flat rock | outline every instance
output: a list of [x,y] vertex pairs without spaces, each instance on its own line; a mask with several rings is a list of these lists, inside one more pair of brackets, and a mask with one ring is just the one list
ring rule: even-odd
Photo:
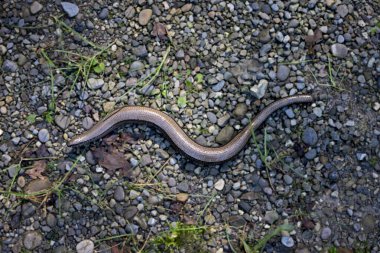
[[347,5],[343,4],[341,5],[339,5],[336,10],[340,17],[344,18],[345,17],[346,17],[349,11]]
[[233,115],[239,119],[240,119],[247,115],[246,114],[248,109],[247,105],[244,103],[241,103],[237,104],[233,112]]
[[89,88],[94,89],[98,89],[102,87],[105,83],[103,79],[90,78],[87,80],[87,84]]
[[176,200],[180,202],[186,202],[188,200],[189,196],[189,194],[185,193],[178,193],[176,196]]
[[124,201],[125,197],[125,193],[123,187],[119,186],[117,187],[116,188],[114,194],[114,196],[115,200],[120,201]]
[[348,54],[348,49],[345,45],[337,43],[331,46],[331,51],[333,55],[339,58],[345,58]]
[[139,24],[143,26],[147,25],[152,16],[152,10],[150,9],[146,9],[142,10],[139,14],[139,16],[138,20]]
[[76,245],[76,247],[77,253],[93,253],[94,251],[94,243],[90,240],[84,240],[80,242]]
[[318,140],[318,136],[316,132],[313,128],[309,127],[308,128],[307,127],[303,133],[302,138],[302,139],[305,144],[312,146],[316,144]]
[[215,141],[220,144],[224,144],[228,143],[233,137],[234,135],[234,130],[232,126],[227,125],[222,129],[216,137]]
[[65,129],[69,126],[71,121],[70,118],[70,117],[60,114],[60,115],[55,116],[55,122],[60,128],[64,130]]
[[103,108],[104,112],[108,113],[109,112],[113,111],[116,103],[112,101],[111,102],[107,102],[103,104]]
[[47,129],[41,129],[38,133],[38,137],[40,142],[45,143],[49,140],[50,136],[50,135]]
[[150,155],[148,154],[144,154],[141,158],[140,164],[142,165],[140,166],[146,166],[152,163],[153,162]]
[[61,5],[66,14],[71,18],[76,16],[79,12],[79,8],[76,4],[68,2],[61,2]]
[[144,68],[144,64],[142,62],[138,61],[135,61],[130,65],[129,72],[133,72],[137,71],[145,69]]
[[223,179],[219,179],[214,185],[214,187],[216,190],[221,191],[223,190],[225,185],[225,181]]
[[324,227],[321,232],[321,239],[324,240],[328,240],[330,237],[332,233],[331,229],[328,227]]
[[284,65],[280,65],[278,68],[277,73],[277,79],[281,81],[285,81],[288,77],[290,73],[290,68],[288,66]]
[[239,215],[234,215],[236,216],[230,216],[228,219],[229,226],[230,225],[234,227],[241,227],[246,225],[246,221],[243,217]]
[[125,209],[124,213],[124,217],[126,220],[130,220],[131,219],[137,214],[138,210],[138,208],[134,206],[129,206]]
[[264,219],[267,223],[272,224],[279,219],[279,216],[277,212],[273,210],[274,211],[267,211],[265,214],[265,215]]
[[40,246],[42,242],[42,235],[37,231],[29,231],[24,235],[23,242],[24,247],[28,250],[33,250]]
[[39,12],[43,9],[43,5],[36,1],[34,1],[30,7],[30,11],[32,15],[33,13],[33,15]]
[[8,60],[5,60],[3,63],[2,68],[4,72],[17,72],[18,68],[18,66],[16,62]]

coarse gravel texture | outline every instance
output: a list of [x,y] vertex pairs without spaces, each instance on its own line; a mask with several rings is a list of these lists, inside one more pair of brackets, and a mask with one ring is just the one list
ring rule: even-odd
[[[379,25],[380,5],[378,1],[330,0],[252,1],[154,1],[150,0],[122,1],[35,1],[8,0],[0,2],[0,252],[123,252],[139,252],[170,252],[155,240],[176,223],[207,227],[190,245],[181,245],[173,252],[244,252],[241,239],[252,245],[285,222],[294,226],[292,230],[273,237],[265,246],[264,252],[325,252],[332,247],[349,252],[359,249],[380,253],[380,190],[379,186],[380,160],[380,30]],[[237,157],[221,165],[196,164],[175,150],[168,139],[152,126],[128,124],[100,140],[79,148],[70,148],[66,145],[72,137],[87,130],[113,110],[128,105],[140,105],[158,109],[172,116],[191,137],[202,145],[215,146],[226,143],[268,104],[280,98],[297,94],[312,94],[317,100],[311,104],[293,105],[275,112],[255,134],[253,138]],[[155,81],[148,82],[160,65],[167,51],[169,53]],[[35,192],[53,189],[48,195],[34,196]],[[108,152],[113,154],[111,161],[101,157]],[[265,139],[269,153],[263,157]],[[75,66],[81,66],[82,70],[77,77]]]

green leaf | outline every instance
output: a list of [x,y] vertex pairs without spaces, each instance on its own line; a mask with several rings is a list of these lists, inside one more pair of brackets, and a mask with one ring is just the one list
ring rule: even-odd
[[35,114],[29,114],[27,117],[27,121],[32,124],[35,123],[37,115]]
[[203,74],[199,73],[195,76],[196,83],[197,82],[198,83],[202,83],[203,81]]
[[51,111],[55,111],[56,105],[54,101],[51,101],[48,106],[48,109]]
[[105,68],[105,64],[102,62],[100,62],[100,63],[96,65],[93,69],[95,73],[99,74],[103,72]]
[[243,245],[245,253],[257,253],[255,252],[254,252],[252,248],[243,240]]
[[185,85],[188,90],[191,90],[193,87],[193,85],[191,81],[187,79],[185,81]]
[[52,116],[53,112],[49,111],[50,112],[45,112],[43,116],[44,116],[45,121],[50,124],[54,121],[53,114]]
[[187,100],[185,96],[182,96],[178,98],[177,102],[178,106],[182,108],[186,107],[187,103]]

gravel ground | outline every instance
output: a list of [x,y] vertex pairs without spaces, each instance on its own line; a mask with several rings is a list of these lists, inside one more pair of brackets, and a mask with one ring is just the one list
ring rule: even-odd
[[[377,1],[332,0],[250,1],[119,1],[80,1],[74,2],[5,0],[0,5],[0,252],[170,252],[157,239],[174,224],[190,224],[191,228],[204,228],[188,242],[182,242],[174,252],[244,252],[242,240],[253,246],[266,235],[283,224],[291,224],[293,229],[271,238],[264,248],[266,252],[327,252],[328,248],[341,252],[380,252],[380,195],[379,184],[380,162],[380,85],[379,22],[380,6]],[[67,147],[68,140],[91,127],[108,113],[125,105],[140,105],[156,108],[172,116],[189,135],[202,145],[217,146],[227,142],[270,102],[293,94],[313,94],[317,99],[313,104],[291,106],[274,113],[255,134],[256,142],[252,140],[236,158],[221,165],[202,165],[194,163],[176,151],[164,135],[155,129],[144,125],[127,125],[100,141],[75,149]],[[263,155],[265,147],[270,151]]]

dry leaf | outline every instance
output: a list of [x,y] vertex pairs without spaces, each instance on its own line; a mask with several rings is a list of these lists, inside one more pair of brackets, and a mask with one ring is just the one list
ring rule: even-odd
[[47,166],[47,165],[46,161],[42,160],[38,160],[40,161],[35,161],[32,168],[27,170],[25,173],[29,175],[32,179],[37,179],[37,178],[41,179],[45,179],[45,175],[44,177],[41,173],[43,173],[45,170]]
[[119,248],[119,246],[120,245],[116,244],[111,247],[111,253],[128,253],[132,251],[128,250],[124,244],[124,242],[122,246],[120,250]]
[[164,38],[167,34],[167,29],[165,25],[161,23],[157,22],[155,22],[154,25],[151,35],[152,33],[152,36],[155,36],[160,38],[160,39]]
[[137,141],[136,140],[131,134],[127,133],[121,133],[120,137],[120,141],[125,142],[129,144],[135,144]]
[[115,150],[111,151],[108,151],[104,148],[98,148],[93,151],[94,156],[98,161],[99,164],[103,167],[107,169],[109,173],[113,173],[115,170],[120,169],[122,174],[126,173],[131,167],[130,163],[125,158],[121,152]]
[[42,144],[36,151],[37,158],[38,157],[46,157],[50,156],[50,154],[48,150],[47,149],[45,144]]
[[103,141],[105,144],[110,146],[111,145],[115,143],[118,137],[118,135],[116,134],[112,134],[114,135],[110,135],[110,136],[103,139]]
[[315,30],[313,35],[308,35],[304,37],[304,39],[306,43],[307,44],[312,46],[313,45],[314,45],[319,42],[322,38],[322,32],[318,29]]

